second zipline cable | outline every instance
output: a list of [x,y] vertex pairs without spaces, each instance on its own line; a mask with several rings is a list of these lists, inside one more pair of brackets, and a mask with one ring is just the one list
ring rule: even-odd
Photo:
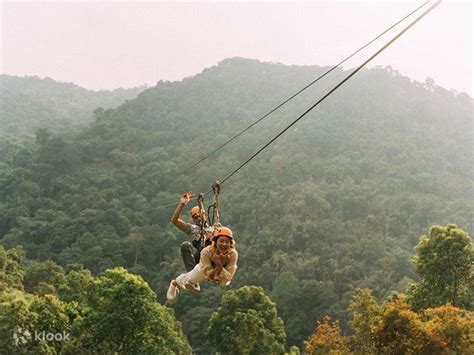
[[[238,167],[221,180],[220,184],[222,184],[230,178],[255,157],[295,124],[323,101],[371,61],[379,54],[394,42],[407,31],[442,2],[439,0],[437,2],[424,12],[400,32],[385,45],[340,82],[313,105],[309,108],[289,125],[278,134]],[[423,4],[378,36],[347,58],[333,67],[330,71],[335,69],[339,65],[373,42],[401,22],[426,5],[429,1]],[[224,145],[236,138],[264,118],[303,91],[329,72],[329,70],[319,78],[316,79],[270,112],[234,137],[226,143]],[[177,205],[173,203],[146,210],[148,211]],[[188,169],[186,171],[195,166],[217,150],[217,149]],[[213,190],[211,189],[204,194],[208,194]]]
[[[302,118],[311,111],[353,76],[358,72],[365,66],[406,32],[430,12],[442,2],[439,0],[424,12],[405,28],[394,37],[380,49],[358,67],[341,81],[333,88],[327,93],[323,97],[310,107],[302,114],[296,119],[292,122],[284,129],[261,148],[237,168],[220,181],[220,184],[222,184],[231,177],[249,162],[295,124]],[[208,194],[211,190],[205,193]]]
[[189,167],[181,171],[178,175],[184,174],[204,161],[231,142],[250,129],[267,117],[290,101],[297,96],[330,73],[342,64],[351,58],[364,49],[391,30],[406,19],[411,16],[429,3],[429,0],[419,6],[404,17],[392,25],[384,31],[375,37],[367,43],[355,51],[347,57],[335,65],[315,79],[281,103],[241,131],[220,145],[212,151]]

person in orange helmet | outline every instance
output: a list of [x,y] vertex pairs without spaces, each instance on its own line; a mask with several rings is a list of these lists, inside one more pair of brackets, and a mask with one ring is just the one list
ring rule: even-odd
[[[179,203],[174,212],[171,221],[177,228],[192,237],[192,241],[184,241],[180,247],[181,255],[186,271],[191,271],[200,260],[201,244],[201,224],[203,224],[204,240],[204,245],[206,246],[210,244],[213,230],[213,228],[207,224],[206,220],[203,221],[201,217],[201,210],[199,206],[193,207],[189,212],[194,223],[187,223],[180,218],[183,209],[189,202],[192,197],[194,197],[193,193],[190,191],[184,193],[181,198]],[[196,291],[200,290],[199,284],[192,284]],[[207,215],[205,211],[203,211],[204,219],[207,219]]]
[[230,228],[224,227],[216,227],[213,232],[212,243],[201,251],[200,262],[190,271],[180,275],[175,279],[171,281],[167,293],[167,301],[174,302],[179,289],[185,289],[189,291],[196,291],[192,285],[204,280],[223,286],[229,285],[235,274],[237,267],[238,254],[235,246],[233,233]]

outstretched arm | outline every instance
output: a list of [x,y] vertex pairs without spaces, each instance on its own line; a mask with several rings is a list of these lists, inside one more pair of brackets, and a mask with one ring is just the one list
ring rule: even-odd
[[184,232],[188,231],[187,230],[187,223],[180,219],[181,214],[183,209],[185,206],[190,200],[194,195],[191,191],[184,193],[172,216],[171,221],[177,228]]

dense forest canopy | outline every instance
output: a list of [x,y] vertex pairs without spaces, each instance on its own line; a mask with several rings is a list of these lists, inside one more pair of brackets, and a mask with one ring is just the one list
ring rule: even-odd
[[[229,289],[236,290],[245,285],[260,286],[271,297],[284,324],[287,345],[301,347],[325,314],[339,320],[343,330],[350,333],[348,307],[356,288],[371,288],[374,297],[382,301],[394,291],[405,292],[411,283],[422,281],[411,259],[420,237],[434,225],[455,224],[472,236],[473,228],[472,97],[440,88],[429,77],[425,83],[414,82],[390,67],[363,70],[221,187],[221,221],[233,229],[240,257],[238,273]],[[316,66],[289,66],[233,57],[180,82],[160,82],[114,109],[94,107],[94,121],[76,133],[58,134],[35,123],[27,127],[37,128],[35,137],[3,136],[0,143],[0,242],[6,249],[21,246],[30,260],[51,260],[64,268],[79,263],[96,275],[120,266],[142,277],[156,293],[158,301],[163,304],[169,280],[184,270],[178,252],[180,243],[187,238],[169,223],[173,207],[160,208],[178,201],[182,191],[205,192],[305,110],[346,74],[341,68],[205,162],[185,174],[179,173],[328,69]],[[191,345],[197,352],[206,348],[206,324],[227,290],[205,285],[199,295],[180,295],[173,309]],[[12,107],[25,100],[3,90],[2,99]],[[31,108],[46,115],[53,109],[44,102],[42,108]],[[82,109],[83,97],[69,106],[60,101],[64,110],[76,104]],[[466,296],[463,307],[472,308],[472,299]],[[320,329],[332,329],[327,319]],[[28,93],[30,99],[42,96],[38,93]]]

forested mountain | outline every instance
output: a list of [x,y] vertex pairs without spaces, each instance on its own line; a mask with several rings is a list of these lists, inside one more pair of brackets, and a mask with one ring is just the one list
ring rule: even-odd
[[20,77],[1,74],[0,79],[0,133],[21,134],[28,134],[35,133],[38,128],[47,128],[57,130],[92,122],[94,120],[93,111],[100,107],[108,109],[116,107],[134,97],[146,87],[140,87],[129,89],[118,89],[111,91],[106,90],[98,91],[91,91],[70,83],[61,83],[48,78],[41,79],[37,77]]
[[[355,288],[371,288],[376,298],[383,299],[395,291],[405,292],[409,284],[419,280],[411,260],[413,248],[432,225],[454,223],[472,235],[473,180],[472,131],[473,98],[438,87],[430,78],[424,83],[415,82],[389,67],[363,70],[230,179],[223,184],[220,198],[222,223],[234,231],[239,253],[239,268],[230,290],[245,285],[261,286],[276,304],[279,316],[284,320],[287,344],[300,346],[327,313],[340,321],[347,332],[347,308]],[[21,245],[29,259],[52,260],[62,266],[79,263],[97,274],[120,265],[145,278],[163,304],[169,281],[183,270],[178,247],[186,237],[169,223],[174,206],[160,207],[177,202],[183,191],[206,192],[214,182],[223,178],[305,110],[347,73],[341,69],[303,94],[195,169],[182,173],[189,166],[328,69],[316,66],[288,66],[232,57],[181,82],[161,82],[115,109],[95,110],[95,121],[77,134],[66,136],[40,130],[35,139],[5,137],[0,144],[0,243],[7,248]],[[203,292],[196,295],[180,294],[175,307],[175,314],[194,349],[205,349],[205,326],[225,290],[203,284]]]

